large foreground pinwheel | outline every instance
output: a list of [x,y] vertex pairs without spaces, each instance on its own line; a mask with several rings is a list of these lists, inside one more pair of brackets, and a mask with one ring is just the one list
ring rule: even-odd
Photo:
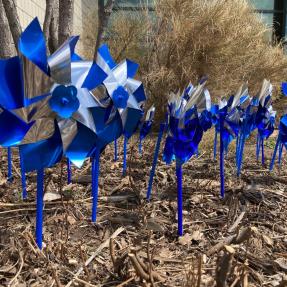
[[[0,104],[3,108],[2,118],[0,124],[1,135],[0,144],[7,146],[19,145],[21,166],[25,172],[37,170],[37,215],[36,232],[37,242],[40,248],[42,247],[42,221],[44,168],[53,166],[61,159],[63,154],[79,168],[84,161],[93,151],[96,142],[105,136],[101,134],[102,128],[101,123],[97,124],[98,110],[105,109],[91,92],[102,82],[107,75],[96,63],[83,61],[75,54],[74,50],[78,37],[71,37],[53,54],[49,57],[46,56],[45,40],[37,18],[36,17],[22,34],[19,41],[19,50],[24,61],[19,57],[1,61],[0,66],[0,72],[4,83],[0,89]],[[50,85],[44,88],[45,92],[39,92],[35,87],[35,79],[41,76],[49,79],[54,85],[51,90]],[[8,126],[4,119],[12,123]],[[21,69],[24,65],[24,73]]]

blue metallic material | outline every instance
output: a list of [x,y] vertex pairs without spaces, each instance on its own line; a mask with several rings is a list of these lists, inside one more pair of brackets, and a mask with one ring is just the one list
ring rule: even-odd
[[180,161],[176,161],[176,167],[177,185],[177,196],[178,214],[178,234],[179,236],[183,236],[183,200],[182,181],[182,165]]
[[7,177],[9,182],[12,182],[13,181],[12,166],[12,151],[11,147],[8,147],[7,150],[7,156],[8,166],[8,170]]
[[44,186],[44,169],[41,169],[37,170],[37,195],[36,214],[36,242],[38,246],[38,247],[41,251],[43,244],[43,206]]
[[126,136],[124,136],[124,141],[123,156],[123,171],[122,173],[123,177],[126,176],[127,166],[127,151],[128,141],[128,137]]
[[46,51],[46,47],[45,38],[40,25],[38,18],[35,18],[27,27],[19,39],[19,49],[24,56],[41,69],[44,73],[48,74],[48,68]]
[[80,103],[77,97],[77,91],[76,87],[72,86],[73,85],[66,87],[62,85],[59,85],[54,89],[52,93],[52,97],[50,98],[49,103],[51,110],[57,113],[60,117],[65,118],[69,118],[71,117],[73,113],[77,111],[80,105]]

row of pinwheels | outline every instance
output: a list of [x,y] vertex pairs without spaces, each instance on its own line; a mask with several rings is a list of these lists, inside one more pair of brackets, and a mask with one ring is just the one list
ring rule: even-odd
[[[42,249],[43,204],[44,169],[53,166],[59,162],[63,156],[67,158],[69,172],[68,176],[70,181],[70,163],[80,168],[88,157],[92,159],[92,221],[96,221],[100,155],[107,145],[123,135],[126,143],[140,126],[142,140],[149,131],[154,111],[154,107],[149,111],[145,120],[143,107],[146,100],[143,84],[134,78],[138,69],[138,64],[129,60],[125,60],[119,63],[114,61],[106,44],[99,48],[96,62],[83,60],[75,52],[75,47],[79,37],[71,37],[65,42],[49,57],[46,53],[46,41],[39,22],[36,17],[21,35],[18,44],[19,56],[4,60],[0,60],[0,76],[1,80],[0,91],[0,145],[8,148],[18,146],[22,173],[23,190],[25,187],[25,172],[37,171],[37,203],[36,226],[36,243]],[[22,195],[26,196],[25,189]]]
[[[174,159],[176,163],[177,189],[178,195],[178,234],[183,236],[183,225],[182,210],[183,206],[182,183],[182,165],[192,157],[198,153],[198,146],[204,133],[213,126],[215,127],[214,150],[214,158],[216,158],[218,133],[220,145],[220,164],[221,196],[224,197],[224,157],[228,150],[229,144],[236,139],[236,156],[237,176],[240,175],[243,160],[244,148],[246,140],[257,128],[257,141],[256,150],[257,160],[261,149],[262,161],[264,165],[264,141],[270,137],[274,130],[275,117],[276,113],[272,108],[271,102],[272,90],[272,86],[269,81],[264,80],[260,92],[254,97],[250,97],[246,83],[242,85],[235,95],[230,96],[228,99],[222,98],[218,104],[212,104],[210,95],[208,91],[205,87],[207,78],[201,79],[196,87],[191,84],[186,88],[182,95],[171,93],[168,105],[167,119],[161,126],[155,150],[153,164],[151,170],[147,193],[147,199],[150,199],[152,187],[153,179],[159,154],[160,145],[164,132],[166,133],[165,143],[163,151],[163,159],[169,165]],[[277,150],[279,146],[279,161],[281,158],[283,146],[287,147],[287,117],[285,114],[281,119],[278,139],[271,164],[273,166]]]

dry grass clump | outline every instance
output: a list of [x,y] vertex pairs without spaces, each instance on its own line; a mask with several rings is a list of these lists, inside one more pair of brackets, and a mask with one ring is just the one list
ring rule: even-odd
[[246,0],[158,0],[156,10],[158,19],[157,30],[154,40],[154,49],[150,51],[149,66],[146,76],[146,81],[156,102],[160,95],[164,95],[171,90],[183,89],[190,80],[194,82],[202,75],[209,75],[208,85],[213,97],[219,97],[232,92],[244,81],[248,81],[253,93],[257,92],[264,77],[270,79],[276,87],[284,78],[287,61],[280,44],[272,46],[266,40],[267,27],[261,22],[257,14],[253,12]]

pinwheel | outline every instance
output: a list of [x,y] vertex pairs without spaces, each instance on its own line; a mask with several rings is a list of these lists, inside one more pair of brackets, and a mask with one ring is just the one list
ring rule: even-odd
[[[198,145],[202,138],[203,132],[212,126],[210,119],[207,115],[210,110],[210,96],[207,90],[204,88],[206,80],[202,80],[197,87],[193,88],[193,86],[189,84],[189,90],[186,89],[182,96],[172,93],[168,105],[168,110],[167,135],[163,155],[163,159],[169,165],[175,158],[176,162],[177,188],[178,198],[178,233],[181,237],[183,234],[183,230],[182,207],[183,203],[182,198],[182,165],[188,161],[196,152],[198,149]],[[150,190],[148,189],[147,199],[150,199]]]
[[[4,82],[0,89],[0,104],[4,110],[1,115],[1,129],[0,144],[7,146],[19,145],[21,164],[22,169],[26,172],[37,170],[37,208],[36,237],[39,248],[42,247],[43,190],[44,168],[53,166],[61,159],[63,154],[79,168],[91,153],[96,141],[102,138],[96,126],[95,121],[98,111],[102,109],[101,103],[95,98],[91,91],[97,87],[107,75],[96,63],[81,61],[74,52],[75,47],[78,37],[71,37],[50,57],[46,56],[45,40],[39,23],[36,17],[22,34],[19,41],[19,50],[23,59],[23,63],[19,56],[0,62],[0,74]],[[33,87],[33,75],[32,70],[38,78],[41,70],[43,76],[55,82],[53,87],[44,93],[27,89]],[[8,119],[11,125],[5,127]],[[31,70],[29,75],[27,71],[28,66]],[[24,65],[24,75],[22,71],[22,65]]]
[[[173,96],[181,99],[185,104],[188,100],[190,106],[197,104],[197,108],[199,117],[199,121],[204,131],[205,131],[212,126],[212,120],[210,107],[211,105],[211,99],[208,90],[204,88],[207,78],[205,77],[199,80],[199,84],[195,87],[190,83],[184,91],[181,96],[172,94]],[[164,133],[168,128],[169,115],[167,112],[164,123],[161,123],[155,148],[153,160],[148,184],[147,195],[147,200],[150,200],[152,190],[153,180],[158,159],[159,152],[162,138]],[[196,154],[198,151],[198,147],[195,152]]]
[[274,130],[275,119],[276,113],[273,109],[271,103],[272,90],[272,86],[270,82],[266,80],[264,80],[258,99],[259,103],[258,110],[256,115],[255,124],[258,130],[256,149],[256,155],[257,161],[259,158],[260,150],[261,148],[262,160],[262,164],[264,164],[264,140],[268,139]]
[[281,162],[282,152],[284,147],[287,148],[287,116],[285,113],[285,115],[281,117],[279,125],[279,132],[277,138],[276,143],[273,154],[272,159],[270,165],[270,170],[273,170],[276,158],[278,150],[279,147],[279,165]]
[[[221,184],[220,193],[223,198],[225,193],[224,182],[224,152],[227,152],[229,144],[233,140],[238,136],[240,121],[240,108],[239,110],[240,102],[240,98],[242,98],[242,93],[243,89],[242,87],[235,96],[231,96],[228,101],[224,98],[219,101],[219,105],[214,107],[215,113],[216,111],[215,118],[215,127],[217,131],[220,135],[220,176]],[[242,99],[242,103],[244,102]],[[216,143],[216,137],[215,140]]]
[[128,140],[136,130],[143,115],[142,105],[146,99],[142,82],[141,82],[133,78],[137,72],[139,65],[131,60],[125,60],[118,64],[116,64],[111,55],[107,45],[103,45],[98,49],[97,63],[105,72],[108,76],[103,82],[103,83],[107,90],[108,95],[111,97],[114,107],[113,113],[116,113],[120,115],[121,123],[123,129],[124,141],[124,151],[123,172],[124,176],[126,173],[126,161]]
[[155,110],[155,106],[151,106],[146,113],[145,118],[143,118],[143,120],[140,125],[139,138],[139,153],[142,154],[142,142],[149,133],[151,130],[152,125],[154,117]]

